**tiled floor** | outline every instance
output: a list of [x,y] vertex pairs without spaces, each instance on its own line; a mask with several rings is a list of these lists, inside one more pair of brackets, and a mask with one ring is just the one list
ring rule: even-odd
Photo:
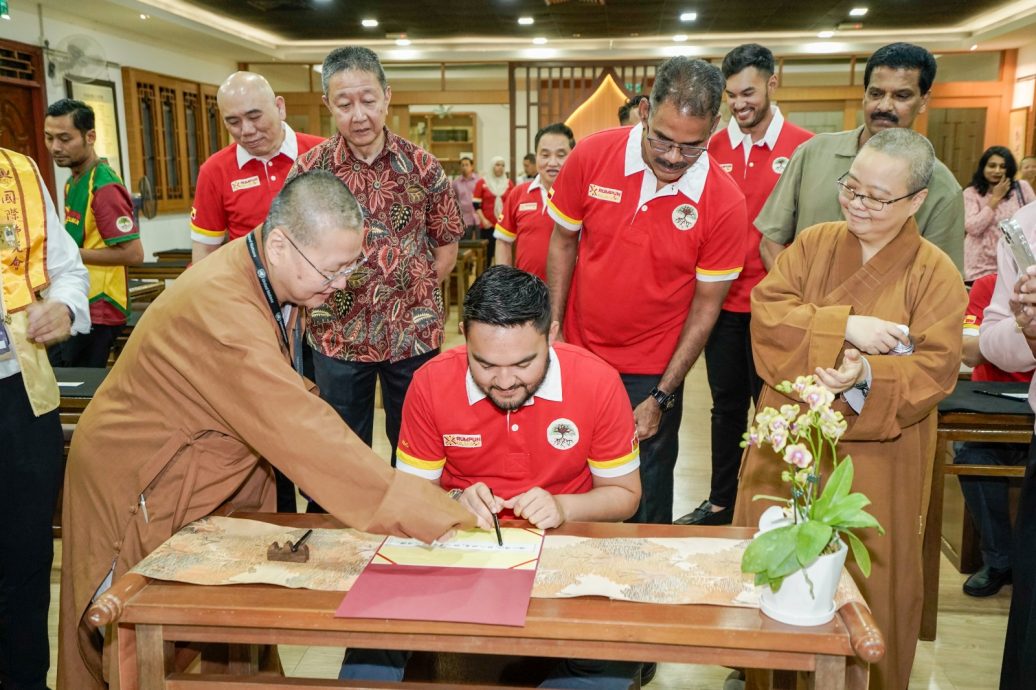
[[[1007,587],[999,595],[986,599],[976,599],[963,595],[961,588],[964,578],[943,558],[940,585],[939,636],[935,642],[919,642],[910,688],[936,690],[988,690],[997,686],[1011,588]],[[709,452],[708,421],[710,398],[703,365],[698,365],[690,374],[686,387],[680,458],[676,472],[675,516],[682,515],[696,507],[709,493]],[[282,646],[280,650],[283,665],[289,675],[323,678],[335,678],[342,658],[342,648]],[[718,667],[663,664],[650,688],[654,690],[719,690],[730,670]],[[58,543],[52,578],[53,603],[51,613],[52,658],[56,659],[57,598],[61,548]],[[384,457],[389,453],[387,439],[376,437],[384,416],[379,413],[376,422],[375,449]],[[450,323],[448,345],[460,343],[454,321]],[[55,685],[52,662],[51,685]]]

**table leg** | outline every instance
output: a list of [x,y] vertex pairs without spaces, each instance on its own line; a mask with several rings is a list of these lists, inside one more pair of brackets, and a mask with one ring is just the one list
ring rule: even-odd
[[809,690],[845,690],[846,684],[846,657],[837,655],[816,655],[816,670],[810,677],[810,681],[808,685]]
[[939,581],[944,484],[945,480],[944,468],[949,444],[941,434],[937,436],[929,502],[922,548],[923,570],[923,603],[921,625],[919,639],[926,641],[936,640],[939,590]]
[[158,625],[137,625],[136,630],[137,664],[140,690],[166,690],[166,677],[172,665],[173,644],[165,642],[163,638],[162,627]]

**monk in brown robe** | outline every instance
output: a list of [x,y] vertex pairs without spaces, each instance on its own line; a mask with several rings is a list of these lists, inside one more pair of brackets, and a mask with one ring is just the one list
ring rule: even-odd
[[110,653],[103,660],[100,634],[82,619],[94,596],[109,578],[118,578],[180,528],[219,509],[274,510],[273,464],[346,525],[367,531],[432,541],[455,529],[474,526],[474,517],[427,480],[396,472],[355,436],[299,372],[301,333],[298,308],[319,305],[359,266],[363,222],[359,207],[347,188],[329,173],[305,174],[288,183],[272,205],[265,226],[226,246],[183,274],[145,313],[120,358],[80,420],[71,447],[64,492],[64,533],[59,644],[58,687],[64,690],[107,688],[105,668],[116,674]]
[[[886,639],[887,654],[871,671],[870,687],[904,690],[908,685],[920,624],[922,604],[922,540],[933,465],[938,402],[953,390],[958,373],[962,336],[959,324],[968,300],[959,273],[947,254],[920,236],[913,215],[924,200],[935,157],[930,142],[908,129],[889,129],[876,135],[862,148],[837,190],[846,222],[820,224],[805,230],[777,260],[772,272],[752,291],[752,342],[757,368],[765,383],[759,409],[799,402],[777,392],[774,385],[812,373],[837,396],[835,407],[845,415],[849,427],[839,445],[839,456],[851,455],[855,468],[854,488],[874,501],[868,509],[888,532],[882,537],[873,529],[859,532],[874,561],[870,578],[863,578],[854,563],[849,566]],[[772,502],[751,500],[756,494],[787,495],[789,489],[779,477],[786,464],[769,448],[749,447],[743,460],[734,524],[753,525]],[[899,326],[909,327],[908,337]]]

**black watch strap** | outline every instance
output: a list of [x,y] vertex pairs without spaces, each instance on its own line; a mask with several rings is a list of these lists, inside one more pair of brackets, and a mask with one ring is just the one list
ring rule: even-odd
[[663,413],[670,411],[674,407],[676,400],[676,393],[666,393],[662,391],[656,386],[651,390],[649,394],[658,404]]

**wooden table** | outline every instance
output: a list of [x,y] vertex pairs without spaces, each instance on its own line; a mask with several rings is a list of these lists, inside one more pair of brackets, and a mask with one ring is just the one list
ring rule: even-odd
[[[75,423],[87,405],[94,396],[98,388],[110,370],[106,368],[67,368],[55,367],[54,371],[59,385],[60,394],[59,411],[63,423]],[[80,381],[82,385],[72,387],[63,386],[59,384]]]
[[958,382],[955,392],[939,404],[937,438],[929,507],[923,546],[924,600],[920,640],[931,641],[937,636],[938,591],[942,535],[944,484],[946,475],[1021,477],[1025,467],[974,465],[953,465],[952,443],[963,441],[1018,443],[1029,444],[1033,434],[1034,416],[1026,401],[1007,400],[975,393],[978,389],[999,392],[1027,393],[1029,384],[963,381]]
[[153,253],[156,262],[160,263],[173,262],[190,262],[192,258],[192,250],[189,248],[177,248],[159,251]]
[[185,271],[189,264],[189,260],[182,259],[176,260],[169,259],[152,262],[147,262],[127,267],[129,280],[171,280],[176,278]]
[[[758,669],[781,669],[808,674],[817,689],[867,688],[867,662],[875,662],[884,656],[884,642],[867,608],[855,604],[845,606],[827,625],[799,629],[768,619],[758,609],[699,605],[679,606],[638,604],[593,597],[566,599],[532,599],[525,627],[410,621],[334,618],[334,612],[342,599],[342,593],[296,590],[266,585],[200,586],[151,580],[128,573],[103,595],[87,614],[96,625],[118,620],[121,683],[123,690],[207,687],[285,688],[290,687],[384,687],[374,683],[352,685],[255,675],[257,652],[238,649],[235,671],[245,678],[220,678],[210,675],[175,672],[173,642],[229,643],[237,645],[282,644],[444,651],[720,665]],[[752,529],[645,525],[570,523],[557,532],[598,537],[677,537],[700,536],[746,538]],[[340,527],[329,515],[252,515],[243,516],[298,527]],[[749,687],[768,687],[770,672],[751,672]]]

